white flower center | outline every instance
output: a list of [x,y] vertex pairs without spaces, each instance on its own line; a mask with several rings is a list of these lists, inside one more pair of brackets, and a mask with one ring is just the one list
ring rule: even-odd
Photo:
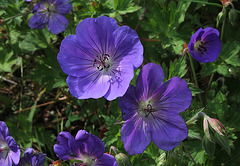
[[140,102],[140,108],[138,112],[139,116],[143,118],[147,118],[150,114],[151,115],[154,117],[152,113],[156,111],[152,106],[151,100],[150,100],[146,102],[144,101]]
[[99,71],[103,71],[108,72],[109,68],[113,65],[113,63],[109,55],[107,54],[103,54],[99,55],[96,55],[96,58],[94,59],[93,66],[97,68]]
[[82,160],[85,165],[86,166],[95,166],[96,164],[96,159],[93,157],[85,155],[86,156],[82,156]]
[[0,156],[1,156],[5,159],[6,159],[10,150],[9,147],[5,141],[1,140],[0,141]]

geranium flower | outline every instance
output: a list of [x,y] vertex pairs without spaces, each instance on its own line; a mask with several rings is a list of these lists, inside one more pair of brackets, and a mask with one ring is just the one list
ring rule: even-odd
[[99,166],[101,165],[108,166],[117,166],[116,161],[116,160],[112,155],[106,154],[104,153],[105,149],[104,144],[99,138],[89,133],[84,130],[79,130],[74,140],[73,136],[70,133],[66,132],[60,132],[57,138],[57,142],[54,146],[54,151],[59,158],[63,160],[68,160],[72,159],[79,160],[79,163],[75,163],[75,165]]
[[34,150],[35,149],[29,148],[28,147],[25,151],[24,157],[21,158],[19,163],[18,166],[24,166],[28,165],[33,166],[44,166],[44,163],[46,154],[44,154]]
[[190,106],[192,98],[191,92],[187,85],[186,81],[178,77],[174,77],[163,84],[164,76],[163,69],[158,65],[150,62],[143,67],[136,81],[136,87],[132,86],[129,87],[125,95],[119,99],[119,104],[122,112],[122,116],[125,121],[121,131],[121,139],[127,152],[131,155],[143,153],[151,141],[151,140],[160,148],[167,151],[171,150],[187,137],[188,133],[187,125],[179,113],[185,110]]
[[12,166],[12,164],[18,164],[20,159],[20,153],[21,155],[20,149],[16,142],[13,138],[14,137],[10,136],[8,129],[5,123],[5,122],[0,121],[0,165],[3,166]]
[[193,34],[190,41],[188,45],[189,51],[192,57],[196,60],[202,63],[212,62],[216,60],[218,57],[220,53],[221,49],[221,42],[219,38],[219,33],[217,29],[209,27],[208,27],[204,29],[201,28],[196,31],[195,34]]
[[70,2],[70,0],[42,0],[34,6],[33,11],[34,15],[30,18],[29,23],[30,28],[33,29],[40,29],[44,28],[48,23],[48,29],[51,33],[56,34],[60,33],[60,32],[64,31],[69,24],[68,20],[62,15],[64,15],[70,13],[72,9],[72,5]]
[[124,95],[128,87],[130,82],[134,76],[134,69],[138,68],[142,64],[143,58],[143,47],[136,32],[127,26],[118,27],[117,22],[112,18],[102,16],[97,18],[88,18],[79,23],[76,29],[76,35],[71,35],[67,37],[62,41],[59,54],[58,55],[58,61],[63,71],[68,75],[67,82],[69,86],[70,93],[75,97],[79,99],[96,98],[104,97],[109,100],[113,100],[120,96]]

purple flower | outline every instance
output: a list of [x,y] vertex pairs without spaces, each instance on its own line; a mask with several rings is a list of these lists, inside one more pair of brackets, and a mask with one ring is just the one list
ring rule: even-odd
[[68,20],[62,15],[64,15],[70,13],[72,9],[72,5],[70,2],[70,0],[42,0],[34,6],[33,11],[34,15],[30,18],[29,23],[30,28],[33,29],[40,29],[44,28],[47,23],[48,25],[48,29],[51,33],[56,34],[60,33],[60,32],[64,31],[69,24]]
[[218,57],[220,53],[221,49],[221,42],[219,38],[219,33],[217,29],[209,27],[208,27],[204,29],[201,28],[196,31],[192,36],[190,41],[188,45],[189,51],[193,58],[198,61],[202,63],[212,62],[216,60]]
[[24,166],[28,165],[35,166],[44,166],[44,163],[46,154],[44,154],[34,150],[35,149],[29,148],[27,148],[25,152],[24,157],[21,158],[19,163],[18,166]]
[[117,166],[116,164],[116,160],[112,155],[106,154],[104,153],[105,149],[104,144],[99,138],[89,133],[84,130],[79,130],[74,140],[73,136],[70,133],[66,132],[60,132],[57,138],[57,142],[54,146],[54,151],[59,158],[63,160],[68,160],[73,159],[83,161],[75,164],[77,165],[81,165],[98,166],[102,165],[107,166]]
[[158,65],[150,62],[143,67],[136,81],[136,87],[132,86],[129,87],[125,95],[119,99],[119,103],[122,112],[122,116],[125,121],[121,131],[121,139],[127,152],[131,155],[143,153],[151,141],[151,140],[160,148],[164,150],[171,150],[187,137],[188,133],[187,125],[179,113],[185,110],[190,106],[192,98],[191,92],[187,85],[186,81],[178,77],[174,77],[163,84],[164,76],[163,69]]
[[71,35],[67,37],[62,41],[59,54],[57,58],[63,71],[68,75],[67,82],[69,86],[70,93],[75,97],[79,99],[96,98],[104,97],[109,100],[113,100],[120,96],[124,95],[128,87],[130,82],[134,76],[134,69],[138,68],[142,64],[143,58],[143,47],[136,32],[127,26],[118,27],[117,22],[112,18],[103,16],[96,18],[88,18],[79,23],[76,29],[76,35]]
[[10,134],[9,135],[8,129],[5,123],[5,122],[0,121],[0,165],[3,166],[12,166],[12,164],[18,164],[20,159],[20,149],[16,142]]

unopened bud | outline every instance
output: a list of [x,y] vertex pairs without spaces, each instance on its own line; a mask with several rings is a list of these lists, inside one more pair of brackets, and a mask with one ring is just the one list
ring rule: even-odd
[[121,153],[120,153],[115,156],[118,166],[131,166],[131,164],[130,160],[125,154]]
[[222,24],[223,20],[224,20],[224,16],[225,12],[221,11],[222,12],[218,13],[217,20],[216,28],[217,27],[221,24]]
[[233,1],[231,0],[219,0],[221,1],[223,6],[227,6]]
[[231,24],[234,25],[235,21],[236,23],[237,17],[238,16],[236,11],[233,7],[232,10],[231,8],[228,14],[228,17]]
[[222,123],[218,120],[213,118],[210,118],[210,117],[206,115],[205,117],[204,115],[204,120],[203,124],[204,132],[207,138],[211,141],[212,141],[211,138],[209,128],[209,124],[211,128],[218,134],[223,136],[227,134],[227,132],[225,128]]

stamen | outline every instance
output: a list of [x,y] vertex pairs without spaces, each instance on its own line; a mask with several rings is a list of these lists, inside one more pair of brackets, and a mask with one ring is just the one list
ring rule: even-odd
[[102,71],[104,69],[108,69],[110,66],[109,62],[107,62],[110,58],[111,57],[107,54],[102,54],[100,55],[96,55],[96,57],[98,58],[94,59],[93,66],[97,66],[95,67],[100,71]]
[[201,55],[205,54],[204,53],[205,51],[206,53],[207,49],[205,46],[207,42],[199,41],[197,41],[194,46],[195,50],[199,52],[200,52]]

